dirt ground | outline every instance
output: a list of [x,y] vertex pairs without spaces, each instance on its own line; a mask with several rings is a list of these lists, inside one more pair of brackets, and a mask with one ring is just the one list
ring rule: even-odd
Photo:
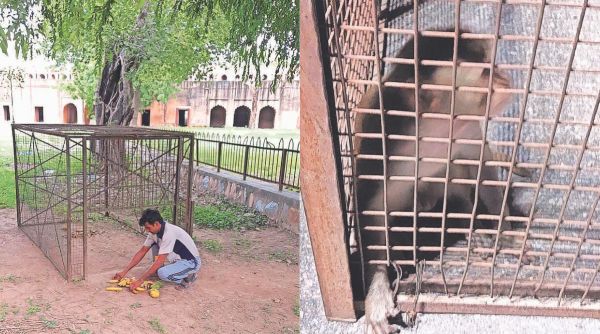
[[[255,333],[298,333],[298,237],[289,233],[272,227],[242,232],[231,231],[195,230],[195,237],[201,242],[209,239],[218,240],[222,248],[203,245],[200,249],[202,265],[198,280],[186,291],[175,290],[174,286],[167,284],[162,288],[160,298],[152,299],[146,293],[110,292],[104,290],[110,277],[124,267],[143,242],[145,237],[115,223],[95,222],[91,225],[92,235],[89,239],[88,263],[88,278],[84,281],[68,283],[42,253],[16,225],[16,210],[4,209],[0,211],[0,321],[0,333]],[[127,275],[139,276],[150,263],[150,255]]]

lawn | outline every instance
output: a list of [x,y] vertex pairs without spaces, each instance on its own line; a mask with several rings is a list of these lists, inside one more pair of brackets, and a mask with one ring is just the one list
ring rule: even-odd
[[[278,184],[282,160],[282,148],[297,150],[299,141],[299,130],[291,130],[257,129],[235,128],[180,127],[162,127],[162,129],[190,132],[195,132],[195,139],[226,140],[233,144],[222,144],[220,165],[222,169],[241,174],[244,172],[245,147],[232,143],[249,144],[254,137],[253,146],[270,147],[265,149],[254,147],[248,148],[248,163],[246,167],[246,172],[248,176],[273,182]],[[194,158],[200,163],[216,167],[218,163],[218,143],[204,140],[196,140],[197,148]],[[284,179],[284,184],[299,188],[299,154],[288,150]],[[265,139],[273,146],[264,145]]]
[[198,135],[213,136],[219,135],[222,139],[223,136],[238,137],[252,137],[266,139],[272,144],[277,147],[281,139],[283,138],[286,148],[290,139],[294,140],[295,146],[299,141],[300,133],[298,129],[289,130],[271,129],[254,129],[231,127],[222,128],[200,127],[178,127],[171,126],[167,127],[161,127],[161,129],[176,131],[182,131],[193,132]]

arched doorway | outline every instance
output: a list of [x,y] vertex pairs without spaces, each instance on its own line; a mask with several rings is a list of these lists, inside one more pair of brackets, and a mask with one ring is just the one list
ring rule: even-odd
[[69,103],[64,106],[63,111],[63,119],[64,123],[77,123],[77,109],[75,105],[71,103]]
[[224,107],[220,106],[215,106],[215,107],[211,109],[210,116],[210,127],[223,127],[225,126],[226,116],[226,111]]
[[270,107],[271,106],[266,106],[260,110],[258,128],[261,128],[270,129],[274,128],[275,112],[274,108]]
[[248,107],[244,106],[239,106],[241,107],[236,108],[234,114],[234,121],[233,126],[236,127],[249,127],[250,114],[250,110]]

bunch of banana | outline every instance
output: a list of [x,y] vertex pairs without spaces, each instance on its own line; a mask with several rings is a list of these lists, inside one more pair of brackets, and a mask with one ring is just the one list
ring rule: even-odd
[[144,281],[140,286],[135,289],[134,293],[140,292],[142,291],[146,291],[146,289],[149,289],[153,283],[152,281]]
[[150,289],[154,283],[153,281],[145,281],[139,286],[145,289]]
[[[140,286],[135,289],[134,293],[140,292],[148,290],[151,297],[158,298],[159,294],[160,282],[144,281]],[[106,287],[106,291],[110,291],[119,292],[123,290],[123,287],[129,287],[134,280],[135,282],[135,276],[130,278],[123,278],[120,280],[109,280],[108,282],[111,286]],[[114,286],[115,283],[118,286]]]
[[133,278],[122,278],[117,284],[118,286],[123,287],[129,287],[132,282],[135,281],[135,277],[131,277]]
[[[121,280],[117,280],[113,279],[106,282],[110,284],[110,286],[106,287],[105,291],[110,291],[119,292],[123,290],[123,287],[129,287],[130,285],[135,279],[134,277],[130,278],[122,278]],[[117,286],[114,285],[116,284]]]

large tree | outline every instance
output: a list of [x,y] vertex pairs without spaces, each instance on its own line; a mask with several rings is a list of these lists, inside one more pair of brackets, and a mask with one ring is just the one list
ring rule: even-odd
[[[176,89],[176,85],[192,74],[200,74],[208,70],[216,58],[225,58],[242,68],[245,76],[256,71],[255,81],[259,79],[261,67],[275,61],[276,71],[292,78],[298,71],[298,0],[194,0],[190,1],[178,0],[139,1],[123,0],[0,0],[2,27],[0,34],[0,49],[6,53],[6,40],[14,40],[17,54],[30,55],[33,49],[44,50],[60,63],[72,63],[76,73],[74,82],[66,87],[74,95],[83,98],[88,106],[93,105],[97,124],[129,124],[134,114],[134,103],[148,104],[152,100],[165,101]],[[42,48],[31,48],[38,44],[43,44]]]

